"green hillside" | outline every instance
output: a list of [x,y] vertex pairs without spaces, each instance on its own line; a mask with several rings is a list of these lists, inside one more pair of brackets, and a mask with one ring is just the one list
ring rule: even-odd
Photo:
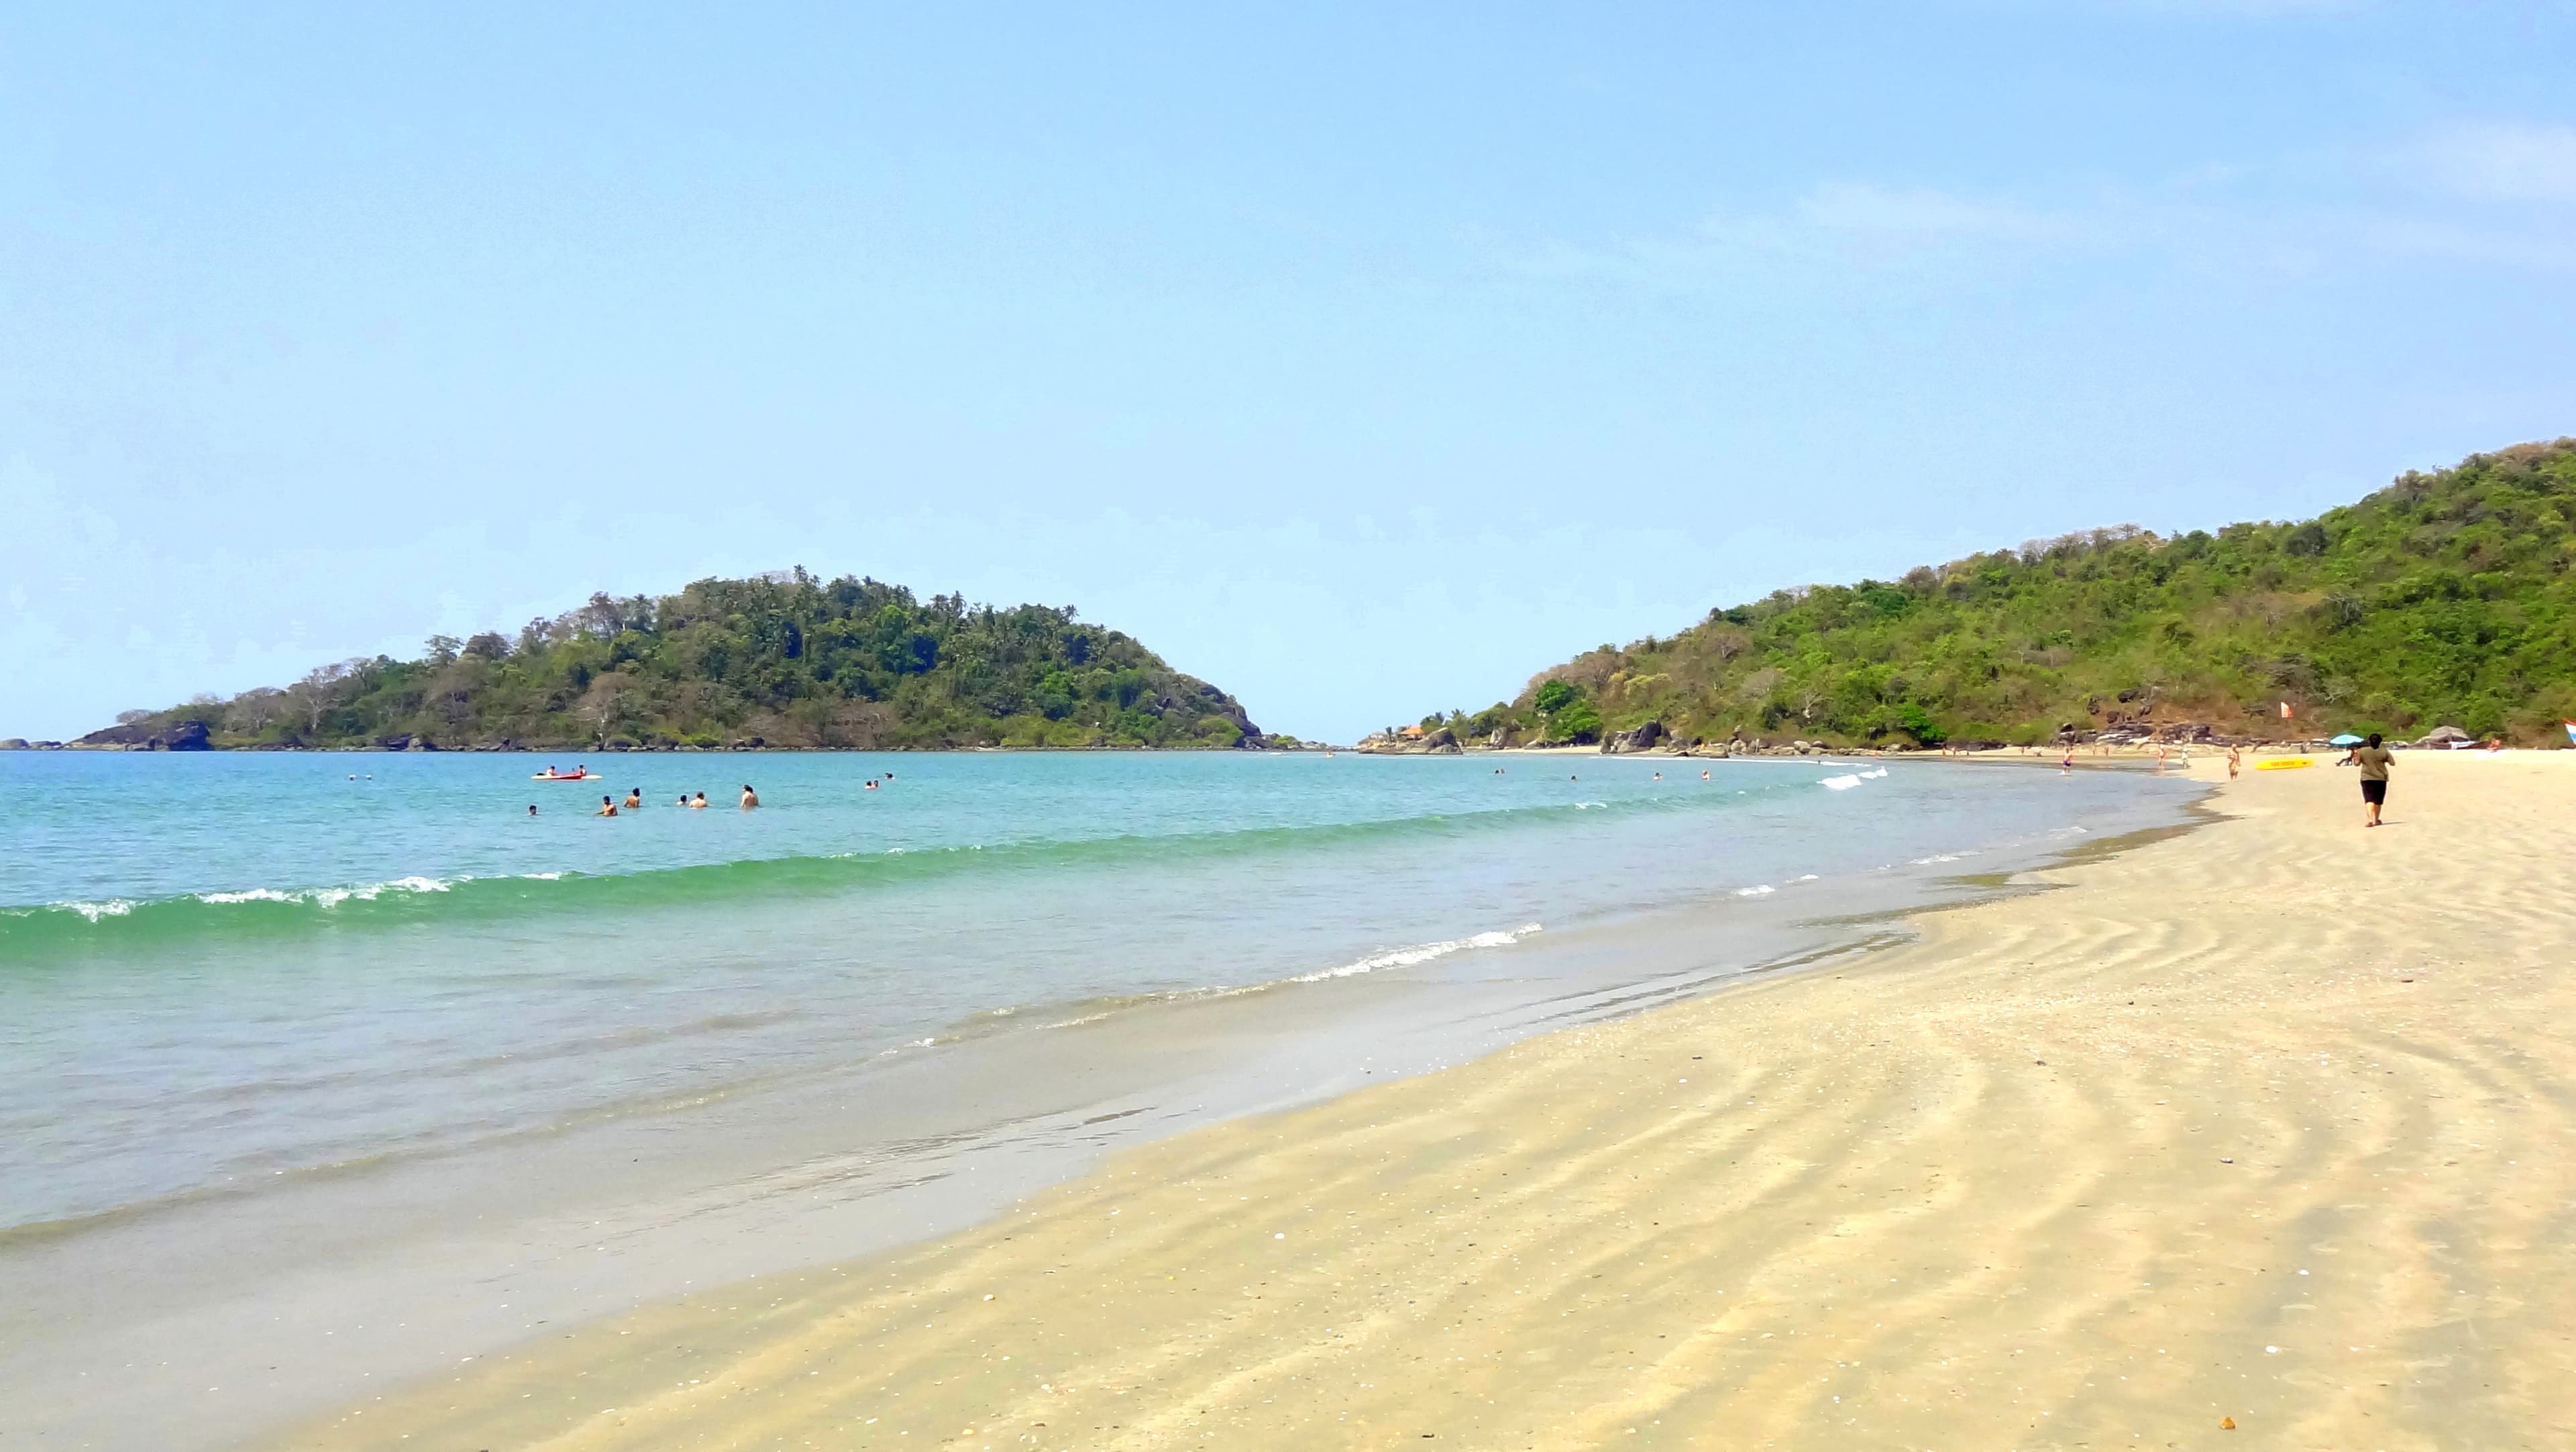
[[234,748],[405,745],[417,748],[773,747],[926,748],[977,746],[1228,747],[1258,745],[1260,734],[1233,697],[1171,668],[1126,634],[1077,622],[1071,608],[971,606],[953,594],[919,602],[908,589],[856,578],[822,582],[800,569],[775,577],[698,581],[675,595],[618,600],[595,594],[586,606],[506,635],[431,638],[420,660],[360,659],[320,668],[294,685],[127,715],[83,744]]
[[1466,738],[1589,740],[1654,719],[1678,735],[1921,744],[1975,738],[2025,743],[2129,721],[2203,721],[2230,735],[2307,736],[2326,728],[2416,734],[2442,723],[2533,744],[2563,740],[2558,722],[2576,707],[2576,439],[2479,454],[2439,473],[2408,473],[2367,498],[2304,523],[2247,523],[2164,538],[2133,527],[2097,530],[1912,570],[1899,580],[1789,590],[1711,615],[1673,637],[1598,649],[1534,678],[1517,699],[1478,713],[1424,719]]

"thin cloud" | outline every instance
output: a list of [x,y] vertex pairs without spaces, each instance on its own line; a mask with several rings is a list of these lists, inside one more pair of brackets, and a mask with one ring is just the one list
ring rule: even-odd
[[2396,149],[2391,159],[2395,171],[2421,184],[2459,196],[2501,202],[2576,203],[2576,126],[2518,121],[2484,121],[2449,125]]
[[[2576,269],[2576,245],[2555,205],[2576,200],[2576,128],[2530,122],[2451,126],[2382,156],[2383,166],[2354,168],[2351,153],[2261,166],[2210,166],[2139,188],[2097,187],[2040,201],[1848,179],[1819,183],[1773,210],[1717,213],[1686,229],[1587,243],[1555,238],[1517,252],[1505,265],[1522,275],[1680,291],[1713,291],[1804,274],[1830,280],[1858,273],[1956,273],[2112,256],[2154,257],[2197,271],[2298,276],[2401,259],[2551,271]],[[2458,202],[2427,206],[2425,189],[2496,203],[2463,217]],[[2321,167],[2352,194],[2332,201],[2311,197]]]

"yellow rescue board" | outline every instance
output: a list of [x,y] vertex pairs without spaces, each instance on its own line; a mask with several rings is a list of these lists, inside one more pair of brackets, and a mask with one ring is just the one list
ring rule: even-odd
[[2258,762],[2256,770],[2281,770],[2307,768],[2315,764],[2311,759],[2301,757]]

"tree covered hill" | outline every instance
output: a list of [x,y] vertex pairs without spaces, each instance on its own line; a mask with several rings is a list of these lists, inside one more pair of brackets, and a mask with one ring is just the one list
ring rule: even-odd
[[1173,669],[1126,634],[1077,622],[1072,608],[971,606],[954,594],[919,602],[908,589],[867,579],[819,580],[801,569],[749,580],[703,579],[665,598],[593,596],[586,606],[505,634],[431,638],[422,659],[361,658],[319,668],[293,685],[125,715],[81,744],[219,747],[659,748],[749,745],[886,749],[984,746],[1221,748],[1259,745],[1261,734],[1232,696]]
[[2365,499],[2302,523],[2244,523],[2166,538],[2129,526],[2065,536],[1910,571],[1899,580],[1792,589],[1711,615],[1675,636],[1594,650],[1534,678],[1515,701],[1423,720],[1469,739],[1588,741],[1653,719],[1682,738],[1799,737],[1834,743],[1930,744],[1972,738],[2026,743],[2126,723],[2206,722],[2225,734],[2302,737],[2337,729],[2413,734],[2442,723],[2534,744],[2562,739],[2558,721],[2576,710],[2576,438],[2484,453],[2432,474],[2409,472]]

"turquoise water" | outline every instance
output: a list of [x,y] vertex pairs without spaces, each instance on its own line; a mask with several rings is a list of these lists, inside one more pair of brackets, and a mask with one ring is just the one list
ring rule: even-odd
[[[1884,883],[2031,858],[2066,842],[2172,819],[2184,789],[2131,776],[1894,764],[1549,757],[1375,758],[1253,754],[655,755],[612,758],[600,784],[532,783],[545,758],[502,755],[0,754],[0,787],[15,805],[0,897],[0,1226],[72,1219],[293,1170],[374,1163],[607,1115],[650,1114],[717,1093],[1194,996],[1394,975],[1467,981],[1493,950],[1675,904],[1716,905],[1745,930],[1885,897]],[[592,817],[602,791],[635,788],[647,807],[614,819]],[[745,782],[765,805],[734,808]],[[671,805],[703,790],[709,810]]]

